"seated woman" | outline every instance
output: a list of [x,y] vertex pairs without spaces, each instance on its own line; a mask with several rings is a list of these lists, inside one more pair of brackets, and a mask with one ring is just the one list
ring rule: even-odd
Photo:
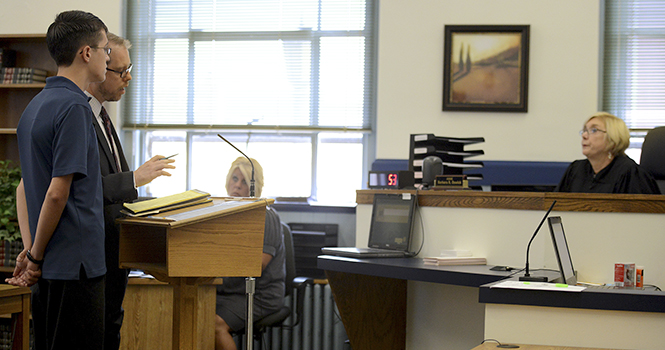
[[582,152],[587,158],[575,161],[570,164],[555,191],[564,192],[610,193],[660,194],[659,188],[651,175],[623,153],[628,148],[630,136],[628,128],[622,119],[605,112],[600,112],[591,116],[584,125],[583,129],[580,133],[582,138]]
[[[255,320],[279,310],[283,303],[285,288],[285,251],[280,219],[278,215],[272,208],[268,207],[266,212],[264,240],[262,259],[262,277],[256,278],[253,311],[253,316]],[[215,349],[234,350],[237,348],[230,332],[244,329],[246,324],[246,301],[245,278],[241,277],[223,278],[223,284],[217,288],[215,336]],[[232,164],[226,179],[226,189],[229,196],[238,197],[249,197],[249,182],[251,171],[251,165],[245,157],[239,157]],[[254,165],[255,185],[256,196],[260,198],[263,184],[263,170],[257,160],[251,159]]]

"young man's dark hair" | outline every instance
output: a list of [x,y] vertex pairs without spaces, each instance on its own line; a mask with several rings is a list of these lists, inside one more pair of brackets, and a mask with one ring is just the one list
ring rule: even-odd
[[86,45],[94,47],[100,39],[101,31],[109,32],[107,26],[96,16],[87,12],[75,10],[63,12],[58,14],[53,23],[49,26],[46,37],[46,41],[50,55],[55,61],[58,66],[67,66],[71,65],[79,48]]

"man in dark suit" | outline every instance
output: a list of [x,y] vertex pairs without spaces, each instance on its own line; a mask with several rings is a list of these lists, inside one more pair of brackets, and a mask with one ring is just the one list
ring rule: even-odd
[[172,159],[166,159],[161,155],[156,155],[134,171],[130,171],[115,129],[102,103],[108,101],[119,101],[131,79],[131,63],[128,50],[132,45],[125,39],[109,33],[110,60],[107,65],[106,80],[100,83],[90,84],[86,92],[90,98],[89,102],[96,119],[93,123],[97,135],[102,179],[104,202],[106,264],[107,270],[105,296],[106,303],[105,318],[106,327],[105,336],[105,350],[119,349],[120,331],[124,314],[122,305],[128,280],[128,270],[119,268],[118,254],[119,246],[119,231],[115,220],[121,216],[120,211],[124,202],[130,202],[138,198],[137,188],[149,183],[161,175],[171,176],[165,169],[173,169]]

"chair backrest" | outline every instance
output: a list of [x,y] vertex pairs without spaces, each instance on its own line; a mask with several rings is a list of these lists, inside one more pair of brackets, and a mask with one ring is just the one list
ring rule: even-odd
[[282,228],[285,251],[285,264],[286,268],[285,289],[285,295],[287,296],[292,294],[294,286],[294,280],[296,276],[295,258],[293,246],[293,241],[291,231],[288,225],[282,222]]
[[643,142],[640,160],[640,166],[649,172],[656,180],[662,192],[665,193],[665,126],[661,126],[653,129],[648,132]]

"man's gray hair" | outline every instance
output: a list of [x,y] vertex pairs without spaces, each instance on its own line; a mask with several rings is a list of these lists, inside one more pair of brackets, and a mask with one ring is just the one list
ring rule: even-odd
[[129,50],[132,46],[131,42],[128,40],[124,38],[109,32],[107,36],[109,43],[112,43],[119,46],[124,46]]

